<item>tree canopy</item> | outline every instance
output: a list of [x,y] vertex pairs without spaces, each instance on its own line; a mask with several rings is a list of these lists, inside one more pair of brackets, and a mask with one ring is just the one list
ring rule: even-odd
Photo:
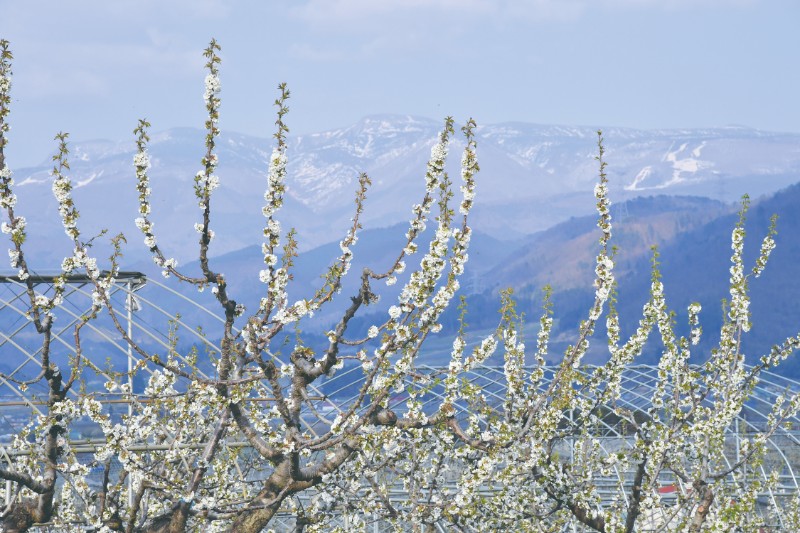
[[[546,364],[555,313],[546,288],[537,337],[531,348],[522,337],[523,320],[510,291],[503,292],[495,330],[476,342],[468,338],[467,309],[462,309],[447,369],[425,366],[426,344],[440,331],[443,312],[454,304],[468,258],[478,162],[474,120],[464,123],[459,185],[455,185],[444,167],[457,129],[448,117],[430,151],[420,202],[412,206],[404,244],[387,268],[350,273],[370,184],[368,175],[359,175],[351,223],[312,297],[292,301],[288,292],[299,244],[294,230],[282,228],[279,218],[286,193],[288,87],[279,85],[273,147],[264,186],[262,293],[257,309],[245,309],[208,252],[213,232],[213,192],[219,185],[217,147],[221,100],[219,45],[213,39],[205,52],[205,148],[192,188],[198,207],[198,270],[186,271],[159,243],[150,186],[149,123],[142,118],[136,127],[131,190],[138,194],[136,224],[155,263],[169,281],[213,293],[221,328],[198,334],[216,342],[214,351],[181,344],[174,318],[166,347],[154,348],[133,337],[118,302],[111,296],[121,282],[125,235],[112,236],[112,257],[103,261],[92,255],[96,236],[84,237],[69,175],[69,135],[59,132],[53,163],[53,194],[72,251],[45,292],[27,264],[25,218],[17,212],[14,184],[7,162],[12,57],[8,42],[0,40],[0,205],[7,216],[1,230],[10,237],[9,257],[29,318],[38,334],[38,374],[26,380],[5,372],[0,377],[22,393],[35,384],[47,391],[39,412],[3,451],[0,478],[6,481],[0,523],[4,531],[71,530],[111,532],[262,531],[275,526],[277,515],[289,515],[296,531],[362,530],[376,521],[399,530],[432,531],[436,525],[459,531],[515,530],[562,531],[570,525],[608,533],[656,530],[691,531],[751,531],[775,525],[788,532],[800,528],[800,502],[796,493],[781,493],[779,470],[769,459],[769,440],[784,433],[800,407],[800,393],[787,389],[763,407],[764,422],[732,435],[764,372],[777,366],[799,347],[800,335],[780,341],[753,366],[745,365],[740,340],[751,328],[748,285],[763,273],[775,244],[776,220],[763,238],[756,264],[746,267],[742,255],[747,198],[732,233],[728,300],[717,345],[695,366],[689,359],[702,333],[698,303],[687,308],[690,336],[675,334],[676,315],[668,309],[654,249],[650,290],[632,334],[623,336],[617,309],[611,215],[603,136],[598,131],[598,180],[595,191],[599,240],[594,273],[594,299],[558,366]],[[90,287],[92,307],[75,321],[67,363],[53,358],[54,323],[76,274]],[[92,325],[106,319],[135,362],[127,371],[104,367],[84,350]],[[646,345],[662,354],[647,389],[628,390],[628,376]],[[304,341],[304,330],[316,312],[335,301],[346,302],[336,322],[317,333],[327,339],[323,346]],[[88,418],[100,437],[88,452],[71,435],[72,426]],[[101,392],[87,386],[88,376],[102,376],[104,390],[119,393],[129,411],[115,414]],[[323,384],[344,368],[350,373],[348,395],[324,391]],[[482,381],[486,359],[499,352],[503,357],[502,380]],[[590,344],[606,343],[608,362],[597,367],[583,364]],[[383,306],[373,289],[379,282],[402,287],[396,301]],[[367,308],[380,319],[359,330],[350,326]],[[346,275],[359,277],[356,292],[339,295]],[[632,393],[643,397],[637,408],[628,399]],[[144,383],[140,391],[130,385],[135,377]],[[595,334],[602,319],[605,339]]]

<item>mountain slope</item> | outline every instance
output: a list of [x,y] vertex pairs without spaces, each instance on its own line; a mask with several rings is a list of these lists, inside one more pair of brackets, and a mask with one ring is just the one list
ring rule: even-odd
[[[303,250],[335,240],[348,226],[358,174],[366,171],[373,180],[363,218],[366,227],[385,227],[408,219],[411,205],[423,196],[425,164],[442,122],[406,116],[380,115],[366,118],[348,128],[289,138],[286,206],[280,216],[284,228],[297,227]],[[619,201],[655,193],[701,195],[730,201],[746,190],[755,195],[766,194],[795,181],[800,172],[800,135],[769,133],[739,127],[701,130],[648,131],[609,128],[605,133],[612,198]],[[592,189],[597,176],[596,135],[593,129],[511,123],[481,126],[477,131],[480,168],[473,226],[498,239],[518,238],[592,211]],[[215,239],[210,252],[217,256],[258,242],[263,221],[261,212],[271,140],[224,132],[218,143],[220,186],[213,199]],[[183,262],[193,259],[197,238],[192,226],[201,216],[190,188],[203,151],[203,131],[180,128],[153,134],[150,149],[152,157],[153,218],[159,231],[168,253]],[[123,231],[133,240],[139,240],[132,223],[137,209],[132,166],[133,142],[98,141],[72,143],[71,173],[86,235],[107,227],[112,234]],[[49,164],[14,171],[21,214],[29,219],[30,246],[42,269],[60,260],[68,250],[68,243],[50,237],[62,233],[50,189]],[[460,140],[452,144],[449,172],[457,182]],[[146,251],[139,245],[128,247],[132,262],[146,258]],[[7,151],[13,165],[13,143]]]
[[[617,257],[618,305],[624,334],[633,334],[650,289],[651,271],[649,245],[658,244],[660,269],[669,307],[676,312],[676,327],[679,334],[688,335],[687,306],[694,301],[702,304],[701,321],[704,332],[700,345],[693,350],[697,362],[704,360],[718,341],[722,317],[722,299],[729,299],[728,286],[731,251],[731,233],[737,220],[736,207],[703,199],[660,196],[638,199],[629,203],[626,219],[615,223],[613,242],[621,248]],[[552,353],[557,361],[559,351],[575,340],[575,331],[580,321],[586,317],[594,292],[591,284],[598,234],[591,217],[583,217],[557,226],[534,236],[509,258],[490,271],[494,289],[472,299],[488,310],[498,287],[512,286],[516,287],[521,308],[528,313],[529,320],[537,320],[541,286],[553,283],[556,322]],[[779,215],[777,245],[762,277],[749,280],[753,329],[742,337],[743,351],[751,363],[768,351],[772,345],[800,332],[800,322],[797,318],[797,303],[800,299],[800,214],[796,206],[800,200],[800,183],[753,203],[746,220],[745,261],[746,273],[752,268],[773,213]],[[596,363],[606,357],[604,325],[600,323],[588,360]],[[800,377],[800,360],[794,355],[780,371],[786,375]],[[660,353],[657,342],[653,342],[639,361],[657,363]]]
[[[782,190],[770,197],[754,203],[747,216],[745,247],[745,274],[751,270],[759,252],[761,241],[766,234],[772,214],[779,215],[776,247],[762,276],[757,279],[750,279],[752,328],[742,339],[743,350],[751,362],[768,351],[772,345],[800,332],[796,303],[800,300],[800,214],[797,208],[800,197],[800,183]],[[661,266],[668,303],[677,313],[677,323],[681,332],[686,333],[686,307],[695,300],[702,304],[701,320],[704,330],[703,341],[699,347],[700,359],[704,359],[713,345],[718,341],[722,317],[721,299],[729,299],[728,284],[731,251],[730,238],[736,219],[736,214],[728,214],[692,231],[685,233],[661,250]],[[641,260],[636,273],[627,279],[620,292],[620,301],[625,302],[621,312],[628,316],[635,315],[634,294],[644,294],[649,284],[646,264]],[[789,375],[800,376],[800,362],[795,355],[781,371]],[[655,354],[650,354],[650,361],[654,360]]]

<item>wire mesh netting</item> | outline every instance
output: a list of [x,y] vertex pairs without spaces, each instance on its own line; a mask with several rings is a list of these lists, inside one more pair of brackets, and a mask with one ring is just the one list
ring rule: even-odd
[[[184,346],[206,354],[211,362],[220,349],[212,333],[223,320],[218,314],[185,294],[136,272],[122,272],[108,295],[122,327],[130,337],[151,353],[174,352],[178,358],[187,355],[184,349],[174,350],[179,337]],[[45,383],[18,384],[35,378],[41,370],[42,342],[27,313],[30,305],[25,284],[13,276],[0,277],[0,372],[7,377],[0,376],[0,463],[13,463],[15,451],[8,445],[43,412],[48,390]],[[129,375],[128,390],[109,390],[108,383],[137,366],[140,356],[131,349],[109,317],[102,314],[88,322],[82,336],[82,351],[94,364],[83,370],[81,386],[72,388],[71,395],[94,393],[112,419],[118,420],[132,409],[132,404],[148,402],[143,393],[150,367]],[[797,494],[800,459],[800,423],[795,416],[768,438],[764,459],[734,482],[765,479],[770,472],[778,472],[778,482],[758,497],[764,508],[778,505]],[[326,434],[337,416],[357,401],[364,374],[360,364],[346,365],[332,377],[325,377],[309,388],[308,407],[302,412],[304,426],[313,436]],[[728,431],[725,457],[731,466],[740,460],[743,442],[765,428],[774,402],[789,391],[800,391],[800,383],[771,372],[764,372],[749,401]],[[74,328],[92,307],[92,285],[89,279],[74,275],[68,282],[63,305],[57,309],[50,360],[66,370],[75,354]],[[647,412],[658,380],[658,367],[645,365],[630,365],[624,373],[618,406],[638,414]],[[427,380],[410,380],[391,399],[390,407],[403,412],[409,388],[425,386],[423,412],[432,413],[444,399],[444,387],[435,383],[447,369],[417,365],[417,375],[425,375]],[[71,424],[68,442],[81,461],[91,462],[93,452],[105,441],[101,429],[86,416]],[[464,377],[481,390],[490,403],[503,404],[507,386],[503,367],[480,366],[468,372]],[[634,437],[624,421],[610,415],[600,416],[594,434],[607,453],[634,445]],[[256,486],[265,476],[242,434],[228,433],[229,447],[239,449],[238,474]],[[596,479],[599,494],[609,501],[633,483],[633,472],[614,470],[610,475]],[[666,501],[687,490],[682,481],[665,472],[659,480],[661,496]],[[395,531],[394,526],[379,516],[363,518],[372,532]],[[279,513],[271,527],[278,531],[294,531],[295,517]],[[53,276],[37,276],[32,279],[39,294],[52,293]],[[214,376],[213,363],[194,365],[198,376]],[[556,452],[567,459],[573,451],[569,438],[563,440]],[[265,396],[248,398],[269,408],[275,399]],[[396,500],[402,504],[402,480],[394,480]],[[99,484],[104,473],[102,468],[91,471],[91,482]],[[547,386],[556,369],[547,367],[541,386]],[[456,404],[460,418],[469,416],[469,406]],[[0,492],[6,501],[14,497],[8,483]],[[112,461],[112,475],[118,475],[119,464]],[[169,438],[158,446],[169,448]],[[142,443],[142,448],[154,448],[152,443]],[[301,494],[300,499],[307,503],[310,497]],[[653,517],[654,523],[664,523],[659,517]],[[572,414],[565,409],[565,421]],[[348,527],[344,517],[339,525]],[[581,371],[592,372],[592,366]]]

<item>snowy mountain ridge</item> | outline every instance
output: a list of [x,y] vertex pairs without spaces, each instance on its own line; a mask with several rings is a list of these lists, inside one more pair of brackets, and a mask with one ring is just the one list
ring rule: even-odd
[[[340,239],[352,215],[352,201],[359,174],[364,171],[373,179],[363,220],[368,227],[383,227],[408,219],[411,206],[423,197],[425,165],[443,121],[397,115],[374,115],[346,128],[288,137],[287,204],[281,214],[284,228],[297,227],[303,249]],[[605,129],[604,134],[612,201],[618,202],[642,195],[663,194],[698,195],[731,202],[747,191],[752,196],[767,194],[796,181],[800,175],[800,134],[765,132],[742,127],[668,130]],[[476,131],[480,169],[473,226],[497,238],[511,238],[538,231],[593,209],[592,190],[597,178],[597,139],[596,128],[512,123],[479,126]],[[218,141],[220,188],[213,199],[214,227],[219,237],[212,245],[212,254],[224,253],[260,242],[263,219],[261,209],[272,140],[224,131]],[[89,140],[71,143],[71,171],[77,203],[89,234],[104,228],[138,238],[132,222],[137,209],[132,159],[136,147],[132,141]],[[190,128],[177,128],[153,133],[149,148],[152,160],[153,216],[157,228],[171,228],[159,240],[175,250],[172,255],[191,259],[197,238],[192,227],[200,215],[191,191],[192,178],[201,167],[204,131]],[[30,220],[30,235],[61,233],[51,189],[48,164],[15,170],[16,191],[20,199],[20,212]],[[451,149],[449,172],[456,179],[463,140],[456,134]],[[13,141],[6,151],[13,165]]]

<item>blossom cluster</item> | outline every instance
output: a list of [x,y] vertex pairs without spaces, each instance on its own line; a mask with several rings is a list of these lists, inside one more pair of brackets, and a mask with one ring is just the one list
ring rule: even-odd
[[144,243],[153,255],[153,260],[155,264],[163,268],[163,274],[166,278],[178,266],[175,258],[166,258],[159,249],[154,231],[155,224],[149,218],[151,211],[150,196],[152,192],[149,181],[148,171],[152,165],[147,149],[147,144],[149,140],[148,129],[150,125],[147,121],[141,119],[134,133],[138,136],[136,137],[137,152],[134,156],[133,161],[137,182],[136,186],[139,205],[138,212],[139,216],[135,220],[135,225],[144,236]]
[[763,238],[759,256],[757,259],[752,271],[755,278],[758,278],[764,270],[770,255],[776,246],[774,238],[777,233],[776,227],[777,221],[777,216],[773,215],[772,217],[767,235]]
[[21,245],[25,240],[26,235],[25,230],[27,223],[25,217],[21,216],[15,216],[10,223],[3,222],[0,226],[0,231],[5,234],[9,234],[13,243]]
[[16,195],[12,193],[11,188],[14,184],[11,171],[5,163],[0,170],[0,208],[6,209],[15,207],[16,203]]
[[[266,204],[262,209],[262,213],[267,219],[263,232],[264,238],[262,245],[263,259],[267,268],[262,270],[259,275],[259,280],[268,285],[272,297],[271,301],[280,301],[285,290],[288,277],[282,269],[276,269],[277,261],[277,249],[280,243],[281,226],[274,216],[283,204],[283,195],[285,191],[285,179],[287,158],[285,153],[280,149],[275,148],[271,155],[267,179],[267,189],[264,195]],[[268,312],[265,307],[262,312]]]
[[53,180],[52,191],[58,203],[62,224],[67,235],[71,239],[77,239],[80,234],[77,227],[78,213],[71,197],[72,185],[68,177],[63,174],[63,166],[54,168],[52,174],[55,179]]
[[733,230],[731,239],[733,252],[731,259],[730,276],[730,294],[731,298],[728,316],[732,323],[744,331],[748,331],[750,327],[749,316],[749,307],[750,303],[747,293],[747,281],[744,272],[744,268],[742,255],[745,232],[740,224]]

